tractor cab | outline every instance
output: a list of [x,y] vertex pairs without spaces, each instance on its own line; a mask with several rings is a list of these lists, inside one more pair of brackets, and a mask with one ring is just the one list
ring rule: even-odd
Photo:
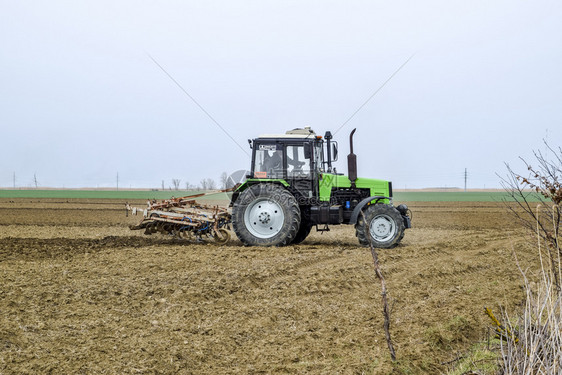
[[253,151],[250,177],[254,179],[267,180],[282,180],[287,182],[294,190],[301,200],[310,200],[318,195],[318,180],[321,173],[325,171],[324,152],[323,148],[324,142],[321,136],[317,136],[311,128],[289,130],[284,134],[270,134],[262,135],[251,142]]

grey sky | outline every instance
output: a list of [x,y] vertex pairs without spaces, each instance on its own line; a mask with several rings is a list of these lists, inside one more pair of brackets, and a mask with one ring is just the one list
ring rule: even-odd
[[114,186],[118,171],[122,187],[159,187],[163,179],[168,186],[174,177],[195,184],[205,177],[217,179],[221,172],[247,168],[250,160],[148,57],[150,53],[243,147],[255,136],[309,125],[322,135],[327,130],[336,130],[410,55],[416,55],[336,136],[340,144],[339,170],[344,173],[349,131],[357,127],[355,152],[358,156],[359,176],[391,179],[397,187],[463,186],[463,168],[469,168],[469,187],[498,187],[496,172],[504,173],[504,160],[518,167],[517,156],[529,157],[531,149],[543,149],[542,138],[557,146],[562,138],[562,3],[553,1],[196,1],[0,1],[0,125],[2,140],[0,155],[0,187],[11,187],[14,171],[18,186],[32,186],[34,172],[42,186]]

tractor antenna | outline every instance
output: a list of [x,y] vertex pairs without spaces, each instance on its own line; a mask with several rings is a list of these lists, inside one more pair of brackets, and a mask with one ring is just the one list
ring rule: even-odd
[[179,82],[174,79],[150,54],[147,53],[148,57],[172,80],[188,98],[196,104],[202,111],[204,113],[236,144],[248,157],[250,154],[230,135],[202,106],[181,86]]

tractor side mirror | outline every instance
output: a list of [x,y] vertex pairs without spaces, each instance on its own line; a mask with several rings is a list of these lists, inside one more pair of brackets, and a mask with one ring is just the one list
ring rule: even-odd
[[338,159],[338,151],[337,142],[333,141],[331,143],[332,147],[332,151],[333,161],[337,161]]
[[304,146],[304,155],[305,159],[311,159],[312,153],[312,148],[310,143],[305,143]]

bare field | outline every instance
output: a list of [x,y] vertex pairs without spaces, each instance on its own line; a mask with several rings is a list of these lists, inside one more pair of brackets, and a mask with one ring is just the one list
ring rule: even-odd
[[514,251],[522,264],[532,264],[535,255],[501,204],[489,202],[434,202],[410,203],[415,228],[407,231],[402,246],[379,252],[392,306],[391,327],[399,363],[391,364],[384,336],[379,283],[374,274],[370,250],[358,246],[352,227],[342,225],[325,234],[313,233],[302,245],[279,248],[242,247],[235,239],[226,246],[181,242],[158,235],[148,236],[128,230],[128,225],[140,221],[140,217],[125,217],[123,202],[84,200],[0,200],[0,374],[45,373],[178,373],[182,374],[249,373],[379,374],[398,373],[433,373],[447,370],[446,363],[487,335],[488,319],[483,312],[484,306],[514,308],[522,301],[521,279],[514,262]]

